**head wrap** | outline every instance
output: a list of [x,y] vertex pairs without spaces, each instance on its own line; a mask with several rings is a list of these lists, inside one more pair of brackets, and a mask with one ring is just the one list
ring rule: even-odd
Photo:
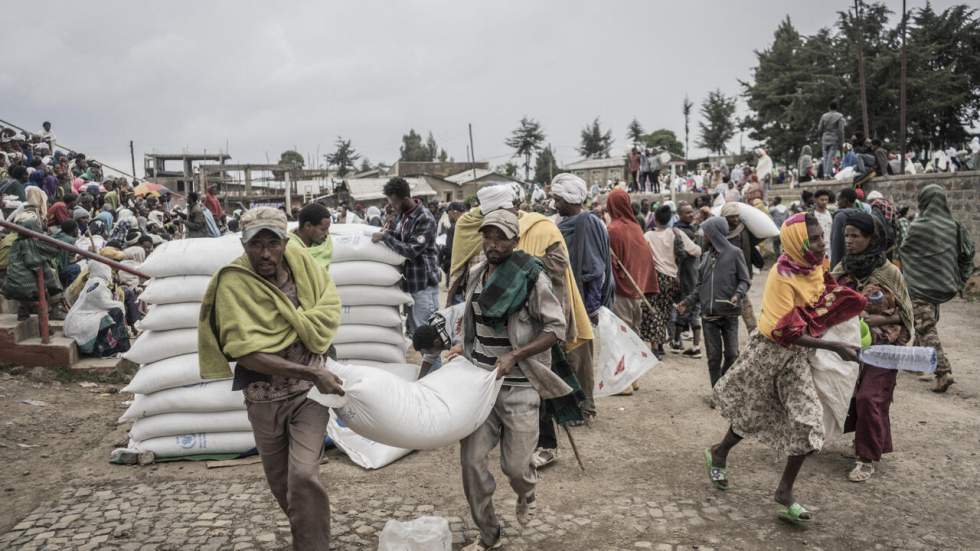
[[863,235],[871,235],[875,233],[875,221],[873,217],[865,212],[854,209],[850,209],[846,212],[845,217],[846,225],[850,225],[860,230]]
[[519,204],[515,190],[510,184],[485,186],[478,191],[477,196],[482,214],[486,215],[496,210],[513,208]]
[[77,221],[84,218],[90,218],[91,216],[89,212],[84,208],[80,206],[74,208],[72,212],[72,216],[73,220]]
[[779,274],[786,276],[799,274],[806,275],[811,273],[816,268],[822,265],[824,259],[814,254],[809,247],[809,238],[806,221],[806,216],[803,212],[790,217],[784,222],[780,231],[780,240],[783,250],[777,262],[777,270]]
[[568,173],[563,173],[555,176],[551,183],[551,193],[556,196],[561,198],[566,202],[573,205],[579,205],[583,203],[587,196],[587,187],[585,181],[575,175]]
[[46,220],[47,214],[47,194],[41,188],[34,186],[30,186],[25,191],[27,205],[34,206],[42,220]]
[[[606,204],[611,220],[607,227],[609,236],[610,249],[616,258],[613,262],[613,272],[617,294],[624,297],[638,298],[642,295],[659,293],[659,284],[651,249],[635,216],[628,193],[616,187],[608,196]],[[629,273],[629,278],[623,272],[623,268]],[[638,286],[641,294],[635,291]]]
[[868,247],[860,253],[846,253],[842,260],[844,270],[850,275],[858,280],[863,280],[869,277],[875,270],[883,265],[887,260],[884,253],[884,229],[874,217],[862,211],[852,210],[846,213],[846,224],[857,228],[862,234],[872,236]]
[[875,190],[868,193],[866,198],[868,201],[872,201],[876,199],[883,199],[884,197],[882,193],[876,190]]
[[740,211],[737,203],[733,202],[728,202],[723,205],[719,214],[723,217],[734,216],[740,216]]

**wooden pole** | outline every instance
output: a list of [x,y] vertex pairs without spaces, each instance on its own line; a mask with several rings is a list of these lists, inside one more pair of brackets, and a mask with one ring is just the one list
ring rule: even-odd
[[131,158],[131,162],[133,178],[135,181],[136,177],[136,167],[135,163],[134,144],[133,140],[130,140],[129,144],[130,148]]
[[857,37],[858,69],[859,74],[860,96],[862,109],[863,127],[864,135],[866,139],[870,139],[869,121],[868,106],[867,101],[863,49],[863,34],[861,28],[860,5],[860,0],[855,0],[855,26]]
[[901,32],[901,58],[900,81],[900,122],[899,126],[900,158],[900,174],[905,175],[907,145],[907,98],[906,94],[907,78],[907,61],[906,38],[907,19],[906,0],[902,0],[902,7]]
[[43,268],[36,268],[38,291],[38,303],[37,303],[39,322],[40,336],[42,344],[49,344],[49,325],[48,306],[46,296],[45,281],[43,272]]
[[475,150],[473,144],[472,124],[468,122],[468,130],[470,146],[470,151],[472,158],[472,162],[471,166],[474,182],[476,179],[475,154]]

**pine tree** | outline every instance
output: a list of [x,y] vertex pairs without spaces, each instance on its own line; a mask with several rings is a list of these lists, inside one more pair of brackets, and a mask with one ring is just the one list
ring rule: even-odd
[[720,88],[710,92],[700,108],[703,122],[699,123],[701,139],[697,145],[718,154],[724,154],[727,149],[727,143],[734,135],[735,131],[734,116],[736,101],[734,97],[729,97],[722,93]]
[[613,143],[612,130],[602,132],[598,117],[596,117],[593,122],[585,127],[581,132],[581,142],[577,150],[585,159],[596,158],[608,158]]
[[505,140],[505,145],[514,149],[515,155],[523,158],[523,164],[525,175],[525,180],[530,179],[530,168],[532,155],[541,150],[541,145],[545,139],[545,135],[541,127],[540,123],[525,116],[521,120],[518,127],[512,133],[511,137]]
[[627,135],[631,144],[641,143],[644,131],[639,121],[634,117],[628,126],[627,131]]
[[336,148],[334,152],[325,156],[328,164],[337,166],[337,174],[342,178],[346,176],[355,165],[354,163],[361,157],[352,146],[350,139],[345,140],[339,135],[335,143]]
[[410,132],[402,137],[402,145],[400,149],[400,160],[410,162],[422,162],[430,160],[428,150],[425,144],[423,144],[422,137],[411,128]]
[[560,172],[559,168],[550,145],[540,150],[536,159],[534,175],[534,182],[545,184],[549,183],[551,179],[556,174]]

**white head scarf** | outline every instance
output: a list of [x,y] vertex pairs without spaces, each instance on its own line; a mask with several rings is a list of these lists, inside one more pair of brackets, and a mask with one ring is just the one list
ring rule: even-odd
[[562,173],[555,176],[551,183],[551,190],[552,194],[563,199],[569,204],[578,205],[584,202],[588,193],[585,181],[573,174],[567,173]]
[[484,216],[496,210],[513,208],[519,203],[518,194],[513,185],[509,184],[502,184],[483,187],[478,191],[477,196],[480,206],[481,211]]
[[114,298],[109,287],[113,273],[109,267],[99,262],[92,261],[88,263],[88,279],[81,294],[69,311],[65,319],[63,330],[65,336],[73,339],[80,344],[85,344],[96,338],[101,327],[102,320],[108,315],[108,311],[113,308],[124,309],[123,304]]

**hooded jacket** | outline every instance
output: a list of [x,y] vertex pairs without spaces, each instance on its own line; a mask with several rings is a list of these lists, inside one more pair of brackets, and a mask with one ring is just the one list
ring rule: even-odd
[[700,302],[702,317],[736,316],[740,315],[740,305],[729,302],[737,294],[740,302],[746,295],[752,282],[742,252],[727,240],[728,224],[723,217],[712,217],[700,225],[704,235],[705,246],[699,267],[698,282],[694,290],[682,301],[689,309],[696,301]]

